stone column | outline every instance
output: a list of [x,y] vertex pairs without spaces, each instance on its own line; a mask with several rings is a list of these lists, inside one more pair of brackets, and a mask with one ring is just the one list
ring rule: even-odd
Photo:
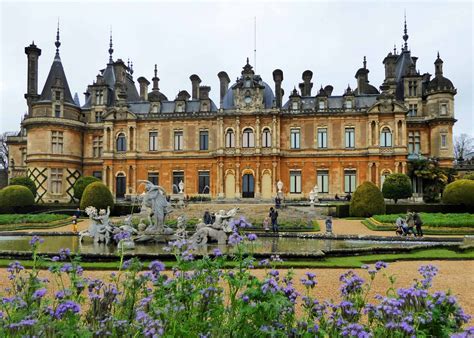
[[225,138],[223,124],[223,117],[219,117],[218,120],[218,132],[217,139],[218,141],[216,147],[219,148],[224,148],[224,142],[223,142]]
[[395,121],[395,125],[393,129],[392,136],[392,142],[393,146],[399,146],[399,142],[398,133],[399,133],[398,128],[398,124],[396,120]]
[[222,162],[218,162],[218,167],[217,186],[217,192],[218,198],[224,198],[224,185],[223,168],[224,164]]
[[257,151],[256,151],[257,153],[260,152],[261,142],[260,124],[260,119],[258,115],[256,118],[256,123],[255,134],[256,132],[255,139],[255,146]]
[[399,173],[399,168],[400,162],[395,162],[395,173]]
[[137,134],[136,130],[137,130],[136,126],[134,127],[133,128],[133,140],[134,150],[136,151],[138,149],[137,138]]
[[376,186],[378,186],[379,188],[380,180],[379,164],[377,161],[375,164],[376,168],[375,169],[376,173],[375,178],[376,176],[376,183],[375,181]]
[[107,166],[103,166],[102,171],[102,183],[105,185],[107,185],[107,178],[108,180],[107,173],[108,175],[107,170]]
[[376,128],[375,134],[376,140],[375,145],[378,147],[380,147],[380,134],[379,125],[379,121],[376,121],[375,129]]
[[402,162],[402,173],[406,174],[406,169],[407,163],[406,162]]
[[261,194],[260,176],[260,163],[258,163],[256,164],[255,181],[255,198],[260,198]]
[[277,189],[276,184],[278,180],[277,173],[277,162],[273,161],[275,162],[272,162],[272,195],[275,196],[276,196],[277,192]]
[[236,166],[235,183],[235,194],[236,198],[241,198],[241,182],[242,178],[240,170],[240,163],[236,163],[235,166]]
[[368,181],[372,181],[372,171],[373,163],[371,162],[369,163],[368,164]]
[[[279,146],[279,138],[277,143],[277,121],[276,116],[273,116],[272,123],[272,148],[275,150],[272,152],[276,152],[276,150]],[[276,182],[275,183],[276,185]]]
[[241,143],[240,123],[240,118],[237,116],[235,121],[236,127],[235,139],[235,143],[236,153],[240,153]]
[[137,182],[137,174],[136,165],[134,165],[132,166],[133,170],[133,174],[132,189],[132,194],[136,194],[137,188],[136,184]]
[[368,147],[372,146],[372,124],[370,120],[368,123],[368,131],[369,129],[368,138]]

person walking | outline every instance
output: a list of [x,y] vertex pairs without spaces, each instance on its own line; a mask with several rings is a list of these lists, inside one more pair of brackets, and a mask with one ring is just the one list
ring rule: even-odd
[[410,209],[409,211],[408,209],[406,219],[407,229],[407,233],[406,231],[407,237],[411,232],[415,237],[416,235],[416,234],[414,230],[415,223],[414,220],[414,213],[412,213]]
[[422,227],[423,223],[421,218],[419,214],[415,211],[414,210],[413,215],[414,224],[416,228],[416,236],[421,237],[423,237]]
[[77,208],[75,212],[74,210],[72,223],[73,225],[73,232],[76,233],[78,232],[77,224],[79,219],[81,215],[81,211],[80,208]]
[[270,209],[269,216],[271,221],[272,227],[273,234],[274,233],[278,233],[278,211],[276,211],[272,206]]

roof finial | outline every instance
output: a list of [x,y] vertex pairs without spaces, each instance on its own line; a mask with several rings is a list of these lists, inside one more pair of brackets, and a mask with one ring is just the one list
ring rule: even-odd
[[132,76],[134,71],[133,70],[133,61],[131,61],[130,66],[130,73]]
[[112,55],[114,51],[113,47],[112,36],[112,27],[110,27],[110,33],[109,48],[108,53],[109,51],[109,63],[113,63],[113,60]]
[[130,58],[128,58],[127,61],[127,68],[130,68]]
[[404,50],[406,51],[408,50],[407,41],[409,37],[407,33],[407,29],[406,16],[406,12],[405,10],[404,19],[404,33],[403,37],[404,43]]
[[363,68],[366,69],[366,64],[367,64],[366,60],[366,56],[364,56],[363,59]]
[[437,58],[440,59],[440,55],[438,50],[437,54]]
[[247,65],[249,65],[249,57],[247,57],[246,62]]
[[59,24],[59,19],[58,17],[57,32],[55,45],[56,47],[56,53],[59,57],[59,48],[61,44],[60,41]]
[[394,44],[394,50],[393,48],[394,54],[395,56],[397,52],[396,48],[396,44]]
[[154,73],[154,77],[157,77],[157,64],[155,64]]

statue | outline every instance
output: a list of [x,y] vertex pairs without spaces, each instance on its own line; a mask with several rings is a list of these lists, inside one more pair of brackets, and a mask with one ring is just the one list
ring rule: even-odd
[[179,190],[179,194],[183,194],[184,192],[184,182],[181,180],[178,185]]
[[315,202],[318,202],[318,188],[317,183],[310,192],[309,195],[311,205],[314,205]]
[[282,190],[283,186],[284,186],[282,181],[280,180],[279,180],[276,185],[277,185],[278,193],[279,195],[282,194]]
[[103,208],[98,213],[96,208],[92,206],[88,206],[85,210],[91,221],[91,226],[90,224],[89,229],[79,232],[80,239],[79,242],[81,243],[84,237],[90,237],[94,239],[94,243],[103,243],[108,244],[116,231],[116,227],[110,223],[109,217],[110,215],[110,207],[108,207],[106,212]]
[[209,225],[202,222],[196,225],[196,231],[190,239],[191,246],[197,246],[206,244],[210,240],[218,241],[217,242],[219,245],[226,244],[228,237],[233,231],[233,227],[230,223],[230,219],[232,219],[238,212],[239,208],[234,208],[226,212],[225,210],[221,210],[215,214],[215,221],[213,224]]

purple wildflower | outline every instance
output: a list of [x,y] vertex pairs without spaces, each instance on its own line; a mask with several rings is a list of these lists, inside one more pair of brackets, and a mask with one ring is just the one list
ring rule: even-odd
[[257,240],[257,235],[252,233],[247,235],[247,239],[250,241],[254,241]]
[[230,235],[228,239],[228,243],[231,245],[237,245],[243,240],[242,236],[241,236],[236,232],[235,232]]
[[121,231],[119,232],[113,236],[113,237],[116,242],[120,242],[120,241],[129,239],[131,237],[129,232],[125,231]]
[[349,271],[340,276],[340,281],[343,282],[343,283],[340,290],[343,296],[347,296],[354,293],[358,293],[362,291],[362,285],[366,282],[351,270],[349,270]]
[[39,289],[34,292],[32,296],[34,300],[35,299],[40,299],[46,294],[47,290],[44,288],[40,289]]
[[7,272],[9,272],[11,274],[18,273],[22,270],[24,270],[24,267],[18,261],[14,261],[8,265]]
[[216,257],[221,257],[223,255],[221,250],[217,248],[213,250],[213,255]]
[[375,263],[375,269],[377,270],[381,270],[383,268],[387,268],[388,264],[382,261],[379,261]]
[[38,236],[34,235],[36,236],[33,236],[31,240],[30,239],[29,243],[31,246],[35,246],[39,244],[44,243],[44,240]]
[[149,265],[149,268],[154,275],[158,275],[160,272],[165,270],[165,266],[162,262],[155,260],[156,261],[152,261]]
[[61,260],[65,260],[69,255],[70,257],[71,252],[69,248],[61,248],[59,251],[59,255]]
[[81,309],[79,304],[76,303],[70,300],[68,300],[58,305],[54,314],[55,318],[61,319],[65,314],[69,312],[74,314],[79,313]]

